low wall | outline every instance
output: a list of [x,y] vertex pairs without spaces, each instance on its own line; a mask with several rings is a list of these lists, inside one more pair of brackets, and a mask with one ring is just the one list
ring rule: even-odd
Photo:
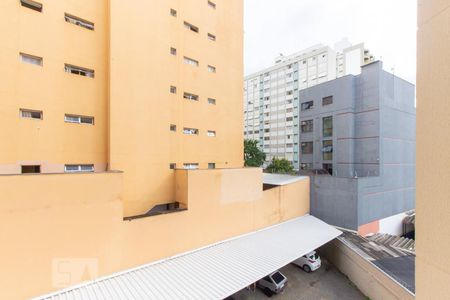
[[371,263],[362,257],[353,250],[338,239],[336,239],[319,249],[320,253],[324,256],[354,283],[361,291],[364,294],[372,300],[388,300],[392,299],[411,300],[416,298],[407,290]]
[[219,169],[213,170],[203,170],[177,171],[176,194],[189,209],[181,212],[123,222],[123,204],[121,198],[122,173],[116,173],[0,176],[0,189],[2,193],[0,200],[0,239],[3,245],[0,251],[0,299],[23,299],[39,295],[87,280],[144,264],[285,221],[309,213],[309,178],[267,191],[262,190],[262,169]]
[[[119,265],[122,253],[117,245],[121,244],[122,212],[121,194],[122,173],[90,173],[88,174],[60,174],[0,176],[0,240],[2,244],[0,251],[0,299],[25,299],[72,283],[70,271],[66,269],[68,259],[99,258],[88,277],[112,271]],[[59,268],[60,279],[54,276],[54,268]]]

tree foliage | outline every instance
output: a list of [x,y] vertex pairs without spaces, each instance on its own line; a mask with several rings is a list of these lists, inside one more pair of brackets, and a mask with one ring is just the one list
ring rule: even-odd
[[284,158],[279,159],[274,157],[271,162],[269,166],[267,167],[266,171],[270,173],[285,174],[295,174],[294,169],[292,165],[289,161]]
[[245,139],[247,140],[244,140],[244,154],[245,166],[252,167],[261,167],[263,164],[265,160],[266,156],[264,152],[258,146],[259,142],[256,140]]

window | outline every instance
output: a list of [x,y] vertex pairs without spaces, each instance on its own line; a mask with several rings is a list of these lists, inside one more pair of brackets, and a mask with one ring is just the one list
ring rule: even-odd
[[312,132],[313,130],[313,120],[309,120],[305,121],[302,121],[301,124],[301,132],[303,133]]
[[216,41],[216,36],[210,33],[208,33],[208,39],[212,41]]
[[40,12],[42,12],[43,5],[40,3],[30,0],[21,0],[21,5],[30,9]]
[[287,122],[293,121],[293,117],[287,117],[286,119],[286,123]]
[[327,96],[329,97],[324,97],[322,100],[322,105],[324,106],[329,105],[333,103],[333,96]]
[[175,56],[177,53],[177,49],[172,47],[170,49],[170,54]]
[[43,58],[23,53],[20,53],[21,61],[28,64],[34,64],[32,65],[42,66],[43,64]]
[[327,117],[324,117],[323,120],[323,137],[331,137],[333,134],[333,117],[331,116]]
[[197,66],[199,66],[199,62],[196,60],[186,57],[184,57],[184,63],[187,64],[195,66],[199,67]]
[[263,278],[263,280],[269,283],[273,283],[272,282],[269,276],[267,276]]
[[71,164],[67,164],[69,165],[65,165],[65,172],[68,173],[87,172],[94,172],[94,165],[92,164],[83,164],[79,165]]
[[324,140],[323,143],[322,154],[323,152],[323,160],[332,160],[333,158],[333,141],[331,140]]
[[313,108],[314,104],[314,102],[312,101],[307,101],[309,102],[305,102],[301,104],[301,110],[304,111],[308,110]]
[[175,86],[171,86],[170,89],[170,93],[175,94],[177,93],[177,88]]
[[170,9],[170,13],[173,17],[177,17],[177,11],[174,9]]
[[197,33],[199,32],[199,28],[187,22],[184,22],[184,24],[185,28],[189,29],[189,30],[194,32]]
[[275,283],[278,284],[282,282],[282,281],[286,279],[280,272],[276,272],[272,275],[271,276],[272,278]]
[[302,154],[312,154],[313,152],[313,142],[304,142],[302,143],[301,144],[301,148]]
[[81,116],[77,115],[67,115],[66,113],[65,118],[65,122],[70,123],[87,124],[94,125],[94,117]]
[[81,27],[86,28],[84,29],[94,30],[94,23],[91,22],[74,16],[66,13],[65,16],[65,21]]
[[95,71],[93,70],[75,66],[73,65],[65,64],[65,72],[82,76],[91,77],[89,78],[94,78],[94,75]]
[[172,170],[176,169],[176,163],[170,163],[169,168]]
[[184,128],[183,131],[184,134],[189,135],[197,135],[199,134],[199,130],[194,128]]
[[216,137],[216,131],[208,130],[207,132],[207,136],[210,137]]
[[208,169],[215,169],[216,167],[215,163],[208,163]]
[[208,1],[208,6],[213,9],[216,9],[216,4],[214,2],[210,1]]
[[184,169],[190,170],[194,170],[199,168],[199,164],[197,163],[185,163],[184,165]]
[[38,119],[42,120],[43,118],[43,112],[41,111],[32,110],[24,109],[20,109],[20,116],[23,118]]
[[301,163],[300,169],[303,170],[311,170],[312,168],[312,163]]
[[170,131],[176,132],[177,128],[177,126],[173,124],[170,124]]
[[333,175],[333,165],[331,164],[323,164],[323,169],[327,171],[330,175]]
[[216,73],[216,67],[209,65],[208,66],[208,72],[212,73]]
[[183,96],[183,98],[188,100],[197,101],[199,100],[199,96],[197,95],[185,92]]
[[39,165],[22,165],[21,168],[21,173],[24,174],[41,173],[41,166]]
[[208,98],[208,104],[215,105],[216,105],[216,99],[210,98]]

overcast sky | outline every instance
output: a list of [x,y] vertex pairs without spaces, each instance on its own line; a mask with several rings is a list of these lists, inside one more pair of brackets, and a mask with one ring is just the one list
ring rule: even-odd
[[331,46],[336,42],[346,37],[354,44],[364,42],[366,47],[378,58],[383,60],[385,70],[390,71],[394,68],[395,74],[415,84],[416,62],[416,28],[417,0],[245,0],[245,75],[249,74],[272,65],[274,58],[281,53],[287,55],[319,43]]

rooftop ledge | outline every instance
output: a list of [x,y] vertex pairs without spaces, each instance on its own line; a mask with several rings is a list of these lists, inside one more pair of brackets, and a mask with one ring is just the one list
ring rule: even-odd
[[44,173],[28,173],[8,174],[0,174],[0,177],[15,176],[42,176],[61,175],[81,175],[81,174],[85,175],[89,174],[93,175],[98,174],[109,174],[120,173],[124,173],[123,171],[117,170],[109,170],[111,171],[95,172],[64,172]]
[[291,175],[279,174],[263,173],[263,184],[273,185],[277,186],[281,186],[294,183],[309,178],[306,176],[293,176]]

